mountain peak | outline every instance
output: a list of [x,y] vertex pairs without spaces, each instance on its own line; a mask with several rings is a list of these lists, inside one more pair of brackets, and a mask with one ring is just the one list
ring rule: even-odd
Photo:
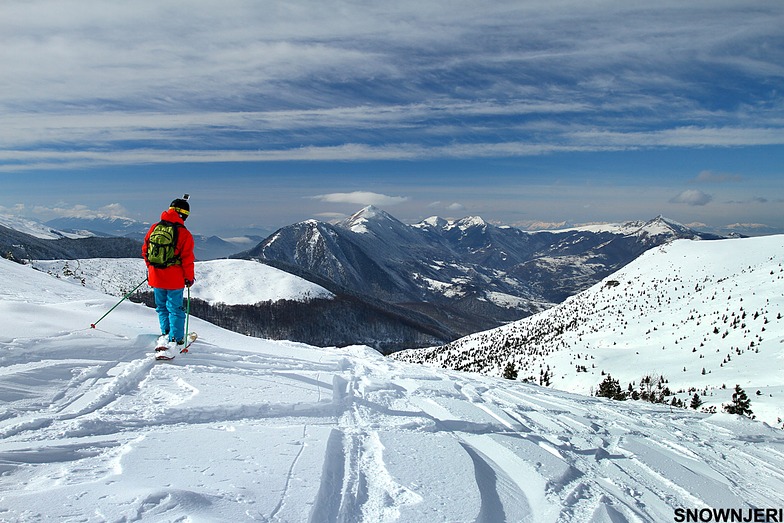
[[445,219],[435,215],[427,218],[423,220],[419,223],[415,225],[415,227],[422,228],[438,229],[442,229],[447,226],[449,222]]
[[372,224],[399,224],[403,226],[401,222],[383,210],[372,205],[368,205],[351,216],[337,224],[341,227],[357,233],[368,233],[373,228]]
[[674,235],[677,237],[698,237],[697,233],[685,226],[673,220],[667,218],[662,215],[658,215],[641,226],[637,232],[638,234],[644,232],[653,235]]
[[415,225],[416,227],[443,230],[449,230],[456,228],[464,231],[470,228],[476,227],[481,228],[485,227],[489,224],[484,219],[478,216],[469,216],[456,220],[449,220],[436,216],[432,216]]
[[456,224],[459,228],[464,229],[472,227],[484,227],[489,224],[482,218],[478,216],[468,216],[457,221]]
[[382,217],[389,217],[390,215],[381,209],[373,205],[368,205],[355,213],[351,218],[360,218],[372,219]]

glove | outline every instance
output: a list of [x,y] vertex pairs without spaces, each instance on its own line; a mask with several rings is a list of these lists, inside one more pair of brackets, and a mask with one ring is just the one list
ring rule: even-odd
[[189,288],[194,284],[194,280],[185,279],[185,285]]

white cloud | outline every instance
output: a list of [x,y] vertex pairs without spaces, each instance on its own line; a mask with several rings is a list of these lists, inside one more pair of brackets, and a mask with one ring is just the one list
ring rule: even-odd
[[703,206],[709,203],[713,198],[712,196],[699,190],[690,189],[692,190],[686,190],[677,195],[670,200],[671,203],[678,203],[693,206]]
[[324,202],[333,203],[347,203],[361,205],[392,206],[408,201],[411,198],[398,196],[391,196],[372,192],[362,191],[355,191],[348,193],[332,193],[313,196],[309,198]]
[[87,219],[94,218],[126,218],[131,214],[123,206],[117,203],[113,203],[101,207],[97,209],[93,209],[85,205],[79,204],[73,205],[69,207],[63,206],[48,207],[44,206],[35,206],[32,210],[35,215],[42,217],[42,219],[50,219],[55,217],[78,218],[83,218]]

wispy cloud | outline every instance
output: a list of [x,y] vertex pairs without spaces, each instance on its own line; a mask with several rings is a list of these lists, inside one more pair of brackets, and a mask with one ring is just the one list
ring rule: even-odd
[[391,196],[378,193],[363,191],[356,191],[348,193],[334,193],[318,195],[309,198],[330,203],[345,203],[361,205],[390,206],[404,203],[411,198],[399,196]]
[[[748,205],[751,204],[766,204],[770,202],[768,198],[757,196],[753,196],[746,200],[729,200],[725,203],[732,204]],[[779,204],[782,200],[778,200]]]
[[[24,148],[0,149],[0,172],[20,172],[29,170],[78,169],[98,166],[191,163],[231,163],[305,161],[371,161],[530,157],[560,153],[625,151],[643,149],[705,147],[735,147],[769,145],[784,145],[784,133],[773,129],[690,129],[685,133],[675,130],[664,132],[622,134],[605,132],[577,133],[537,135],[538,140],[525,140],[437,143],[411,142],[389,143],[351,143],[260,148],[236,147],[219,149],[200,147],[193,137],[174,131],[169,132],[160,129],[145,131],[124,128],[117,131],[115,139],[104,141],[113,130],[92,129],[85,134],[103,135],[83,147],[77,143],[67,144],[75,135],[63,133],[63,140],[56,148],[48,141],[46,147],[33,143]],[[127,148],[121,136],[137,143],[139,147]],[[213,141],[232,142],[230,136],[212,137]],[[173,147],[180,141],[187,146]]]
[[597,3],[500,0],[477,9],[475,2],[449,1],[356,4],[342,0],[191,5],[144,0],[123,3],[94,0],[8,0],[0,3],[0,112],[0,170],[15,171],[146,163],[514,157],[577,151],[624,150],[646,148],[735,147],[784,144],[784,109],[778,98],[784,76],[784,49],[768,44],[780,37],[784,22],[784,5],[762,0],[659,2],[656,9],[619,0]]
[[737,182],[741,181],[743,178],[741,175],[728,173],[723,173],[706,170],[702,170],[693,181],[700,183],[714,183]]

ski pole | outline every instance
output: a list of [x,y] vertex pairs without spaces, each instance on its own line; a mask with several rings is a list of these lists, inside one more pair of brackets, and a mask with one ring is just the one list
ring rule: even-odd
[[138,289],[145,283],[147,282],[147,278],[146,278],[141,282],[132,290],[128,293],[116,304],[110,309],[100,318],[96,322],[91,324],[91,328],[95,329],[97,324],[102,320],[109,314],[118,306],[125,300],[129,297]]
[[[185,333],[186,339],[189,335],[189,327],[190,305],[191,298],[190,293],[190,286],[187,286],[187,297],[186,314]],[[180,353],[184,353],[188,352],[187,346],[181,350]]]

